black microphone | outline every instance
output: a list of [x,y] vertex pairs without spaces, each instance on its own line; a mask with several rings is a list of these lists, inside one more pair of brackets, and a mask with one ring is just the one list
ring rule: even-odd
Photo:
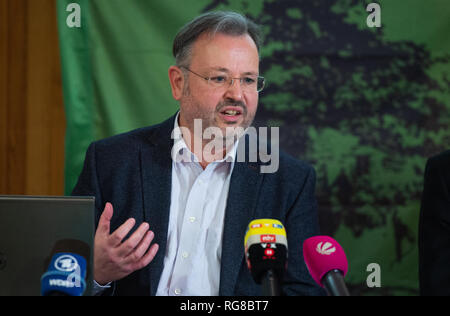
[[325,288],[331,296],[350,296],[349,292],[347,288],[344,280],[344,276],[340,270],[335,269],[331,271],[330,271],[322,278],[322,282]]
[[281,284],[287,265],[287,242],[286,233],[282,223],[277,220],[271,219],[258,219],[252,221],[248,226],[244,241],[246,261],[255,282],[262,285],[262,292],[264,296],[281,296]]
[[305,240],[303,244],[303,253],[305,262],[310,273],[313,278],[318,284],[326,289],[329,295],[334,296],[348,296],[350,295],[344,281],[344,277],[348,270],[348,262],[344,250],[333,238],[326,236],[315,236]]

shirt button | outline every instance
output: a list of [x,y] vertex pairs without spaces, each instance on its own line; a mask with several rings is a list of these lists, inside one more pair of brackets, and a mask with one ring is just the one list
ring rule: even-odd
[[182,256],[185,260],[189,255],[188,252],[183,252],[182,255]]
[[196,219],[196,217],[189,217],[189,221],[192,223],[194,223]]
[[174,292],[176,295],[180,295],[181,293],[181,289],[177,288],[174,290]]

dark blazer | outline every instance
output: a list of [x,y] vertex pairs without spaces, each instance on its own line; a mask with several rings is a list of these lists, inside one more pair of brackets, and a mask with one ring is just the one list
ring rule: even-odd
[[[144,221],[150,223],[150,229],[155,232],[154,242],[159,243],[159,250],[153,261],[146,267],[114,283],[114,295],[155,295],[162,271],[167,239],[171,193],[171,174],[172,170],[171,149],[173,142],[171,138],[175,115],[166,121],[158,125],[140,129],[92,143],[87,151],[84,167],[72,195],[85,196],[96,196],[96,226],[106,202],[111,202],[115,210],[111,223],[111,232],[132,216],[136,221],[136,228]],[[260,295],[262,290],[253,280],[244,260],[244,237],[248,223],[253,219],[262,218],[275,218],[285,224],[288,238],[289,256],[288,267],[284,281],[283,290],[286,295],[323,295],[324,291],[314,283],[308,272],[302,256],[302,244],[305,239],[319,233],[317,210],[315,195],[315,173],[312,167],[280,152],[279,170],[272,174],[259,173],[261,162],[236,162],[231,178],[225,216],[222,251],[220,286],[219,295],[231,296]]]
[[450,151],[447,151],[429,159],[426,166],[424,188],[422,199],[419,227],[419,273],[420,291],[421,295],[450,295]]

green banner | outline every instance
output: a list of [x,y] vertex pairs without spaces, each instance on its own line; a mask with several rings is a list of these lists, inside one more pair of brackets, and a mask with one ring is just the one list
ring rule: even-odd
[[167,70],[174,62],[171,52],[173,38],[181,26],[202,12],[213,10],[233,10],[245,14],[262,26],[264,41],[261,51],[261,74],[267,78],[267,88],[261,93],[256,125],[279,126],[281,148],[298,158],[310,162],[317,170],[317,192],[322,232],[336,238],[346,250],[349,261],[349,273],[346,279],[354,295],[418,295],[418,258],[417,241],[418,219],[426,158],[450,147],[450,43],[447,39],[450,31],[450,7],[447,0],[395,0],[371,1],[349,0],[328,1],[260,0],[126,0],[57,0],[65,104],[67,120],[66,151],[66,194],[70,193],[81,170],[86,148],[92,141],[136,128],[161,122],[175,112],[178,106],[171,96]]
[[[179,28],[201,12],[205,5],[205,1],[184,1],[182,7],[179,0],[162,1],[81,0],[83,1],[57,0],[58,20],[64,91],[64,99],[67,119],[65,189],[66,195],[70,193],[76,182],[82,167],[85,152],[90,142],[136,128],[156,124],[167,118],[178,109],[178,105],[172,98],[168,81],[168,67],[173,64],[172,51],[172,41]],[[78,14],[80,18],[79,26],[75,25]]]

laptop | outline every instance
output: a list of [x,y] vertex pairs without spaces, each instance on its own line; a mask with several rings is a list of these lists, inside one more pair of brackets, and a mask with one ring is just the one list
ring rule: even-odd
[[41,296],[41,277],[47,270],[53,255],[60,252],[74,253],[83,256],[87,262],[86,287],[84,295],[90,295],[92,288],[92,271],[94,228],[94,197],[55,197],[33,196],[0,196],[0,296]]

